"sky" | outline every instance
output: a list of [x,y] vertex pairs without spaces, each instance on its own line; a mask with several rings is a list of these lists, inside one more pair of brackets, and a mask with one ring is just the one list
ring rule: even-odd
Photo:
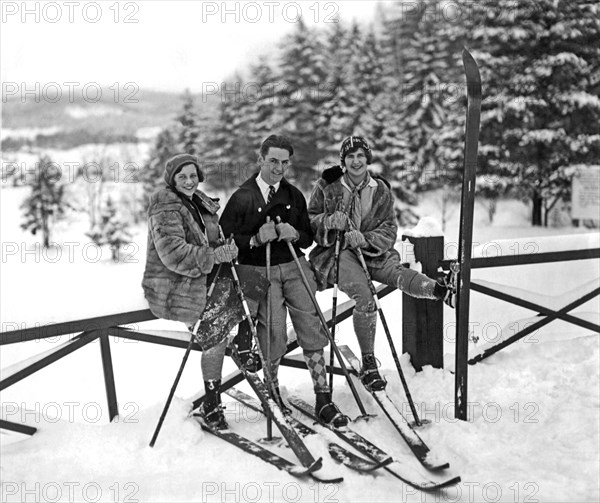
[[102,0],[97,2],[75,1],[43,1],[27,2],[3,0],[1,4],[0,67],[4,93],[7,85],[31,88],[57,82],[66,93],[70,86],[63,83],[114,85],[126,92],[125,84],[133,82],[141,88],[180,92],[186,88],[198,93],[211,84],[220,82],[234,71],[255,60],[255,54],[269,53],[283,35],[293,30],[300,14],[308,25],[325,27],[339,16],[342,22],[372,20],[377,1],[228,1],[182,1],[148,0],[128,1]]

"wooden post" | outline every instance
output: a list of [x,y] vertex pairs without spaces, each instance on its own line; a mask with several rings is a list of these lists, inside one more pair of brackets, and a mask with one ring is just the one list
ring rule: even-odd
[[109,414],[109,420],[112,421],[118,414],[118,407],[116,393],[114,376],[109,336],[103,333],[100,337],[100,345],[104,376],[107,398]]
[[[438,301],[418,299],[403,293],[403,300],[402,351],[409,353],[413,367],[419,372],[423,366],[430,365],[435,368],[443,368],[443,303]],[[414,246],[414,252],[416,261],[421,263],[423,274],[435,279],[438,275],[439,261],[443,259],[444,249],[444,236],[422,237],[402,236],[402,240],[408,239]]]

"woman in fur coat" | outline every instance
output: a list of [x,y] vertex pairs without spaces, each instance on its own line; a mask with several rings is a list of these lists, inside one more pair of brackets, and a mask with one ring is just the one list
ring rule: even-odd
[[[148,239],[146,264],[142,286],[151,311],[159,318],[184,322],[191,330],[202,315],[207,301],[207,277],[215,265],[224,262],[230,262],[237,257],[238,250],[235,243],[219,244],[218,212],[219,206],[216,200],[197,190],[199,182],[205,180],[197,158],[188,154],[178,154],[166,162],[164,177],[167,186],[154,193],[150,198],[148,214]],[[201,413],[209,425],[222,429],[227,427],[220,403],[220,388],[221,373],[227,341],[227,337],[209,349],[203,349],[201,363],[206,394]]]
[[317,245],[310,253],[309,259],[314,268],[320,290],[325,289],[333,283],[335,260],[334,246],[337,232],[341,232],[342,245],[339,257],[338,288],[357,302],[353,314],[353,323],[362,355],[362,369],[361,378],[365,385],[373,390],[383,390],[387,383],[378,372],[374,349],[377,314],[375,303],[364,271],[354,249],[361,248],[371,279],[395,287],[411,296],[428,299],[442,299],[451,305],[452,293],[446,284],[440,284],[426,276],[401,265],[399,253],[394,249],[398,229],[395,219],[393,205],[393,195],[387,182],[379,177],[373,176],[366,170],[372,159],[372,152],[365,138],[353,135],[342,142],[340,153],[340,165],[326,169],[312,192],[308,207],[309,216]]

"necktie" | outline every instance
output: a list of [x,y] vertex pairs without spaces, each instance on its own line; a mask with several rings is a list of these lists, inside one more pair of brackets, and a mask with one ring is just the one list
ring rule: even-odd
[[269,190],[267,198],[267,204],[270,204],[276,191],[274,186],[270,185],[269,188]]

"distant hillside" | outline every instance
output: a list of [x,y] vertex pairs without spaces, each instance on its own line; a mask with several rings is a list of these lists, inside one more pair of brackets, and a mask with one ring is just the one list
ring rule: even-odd
[[[118,98],[112,89],[106,88],[102,90],[102,98],[96,103],[83,99],[81,91],[76,88],[73,99],[69,99],[67,87],[61,99],[54,104],[42,96],[27,95],[25,100],[18,96],[10,96],[3,105],[2,116],[2,151],[14,151],[27,146],[36,146],[46,148],[71,148],[88,143],[107,143],[143,141],[170,123],[180,111],[182,106],[181,94],[143,90],[120,89]],[[216,115],[218,108],[218,96],[209,96],[204,104],[201,95],[195,95],[198,110],[202,117],[211,118]]]

